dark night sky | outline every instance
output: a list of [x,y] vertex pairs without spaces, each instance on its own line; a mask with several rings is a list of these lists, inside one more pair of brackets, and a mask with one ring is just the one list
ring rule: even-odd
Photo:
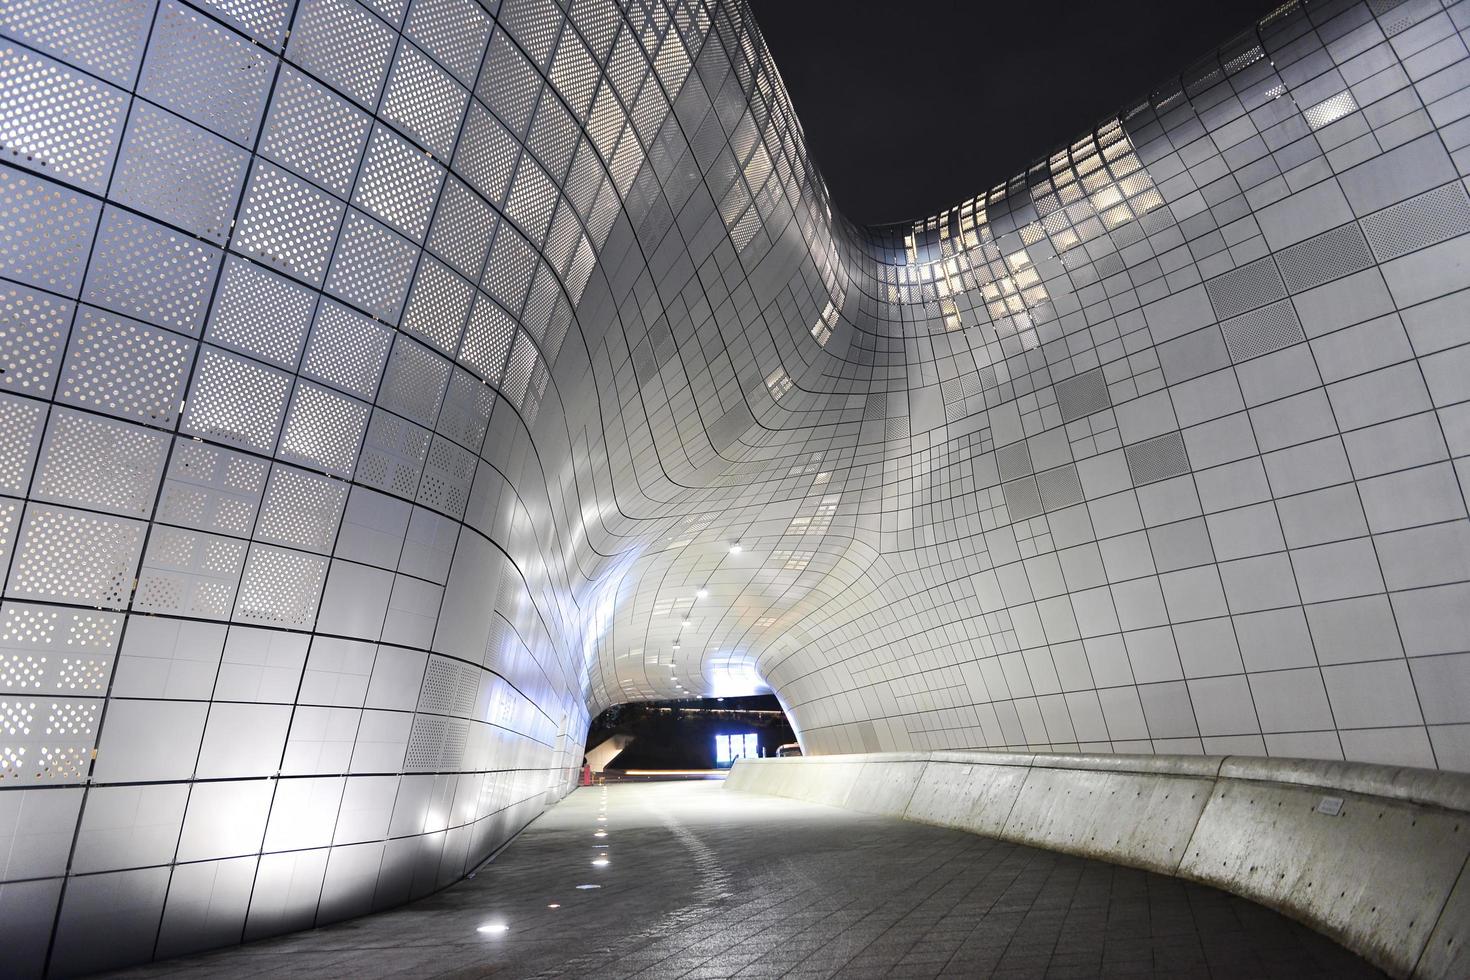
[[811,152],[842,212],[861,225],[925,217],[1007,179],[1185,68],[1280,4],[1280,0],[1052,0],[1040,3],[1001,3],[967,0],[749,0],[805,128]]

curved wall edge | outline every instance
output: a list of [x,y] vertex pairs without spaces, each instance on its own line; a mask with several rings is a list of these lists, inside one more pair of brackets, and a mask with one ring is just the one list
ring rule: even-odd
[[1462,774],[1354,763],[1224,757],[1105,757],[1057,754],[1032,756],[980,753],[888,754],[738,760],[724,789],[786,797],[960,830],[1200,881],[1271,907],[1322,931],[1395,977],[1437,979],[1463,976],[1470,963],[1470,884],[1464,873],[1470,853],[1470,778]]

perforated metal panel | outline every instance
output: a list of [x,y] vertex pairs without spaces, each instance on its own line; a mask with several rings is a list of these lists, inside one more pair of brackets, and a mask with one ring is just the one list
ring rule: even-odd
[[0,493],[24,496],[29,485],[47,416],[46,405],[6,395],[0,395]]
[[182,438],[176,441],[159,502],[158,521],[241,537],[248,536],[253,528],[270,466],[262,460],[201,442]]
[[234,611],[234,619],[239,622],[307,629],[313,625],[327,566],[326,558],[263,545],[253,545],[250,550]]
[[247,547],[243,541],[177,528],[159,528],[152,534],[141,568],[134,608],[139,610],[220,620],[228,617],[233,606]]
[[1470,198],[1463,185],[1457,182],[1422,194],[1369,216],[1362,221],[1378,261],[1387,261],[1423,247],[1470,232]]
[[396,340],[383,383],[379,402],[386,408],[423,425],[432,425],[437,417],[440,404],[448,387],[452,367],[450,363],[408,337],[401,337]]
[[16,0],[0,12],[0,30],[7,36],[23,42],[120,86],[129,86],[137,72],[155,4],[152,0],[77,0],[63,4],[47,0]]
[[409,242],[360,212],[348,210],[326,283],[326,291],[373,316],[396,324],[402,308],[418,253]]
[[1127,446],[1125,452],[1129,470],[1136,485],[1153,483],[1189,472],[1189,461],[1181,433],[1174,432]]
[[277,59],[242,36],[176,0],[164,0],[160,3],[139,83],[139,93],[202,126],[242,145],[252,144],[278,64]]
[[233,249],[316,286],[322,283],[336,232],[344,212],[344,206],[328,194],[270,164],[257,161],[232,241]]
[[5,594],[23,598],[48,599],[109,609],[125,608],[130,595],[146,526],[140,522],[36,503],[27,505]]
[[275,465],[261,507],[256,532],[256,539],[320,553],[330,553],[346,501],[349,486],[343,482],[287,466]]
[[362,483],[402,496],[410,497],[415,496],[431,435],[422,428],[390,414],[379,411],[374,413],[367,434],[357,478]]
[[177,417],[184,380],[194,356],[195,344],[179,335],[122,317],[83,307],[76,318],[56,395],[59,400],[136,421],[163,426],[170,426]]
[[[316,309],[318,296],[306,287],[251,263],[230,256],[226,263],[207,328],[206,339],[212,344],[229,348],[288,369],[296,365]],[[272,311],[268,320],[259,316],[262,310]]]
[[156,223],[114,208],[106,209],[88,270],[82,298],[90,303],[167,328],[191,334],[199,331],[221,257],[215,249]]
[[206,347],[201,354],[189,395],[183,429],[212,440],[266,453],[273,450],[291,385],[290,376],[244,358]]
[[0,146],[8,160],[73,185],[98,193],[104,190],[129,102],[126,93],[53,60],[9,44],[0,49],[0,77],[6,78],[6,87],[0,98]]
[[1233,360],[1240,361],[1286,347],[1305,339],[1299,320],[1290,301],[1281,301],[1221,323],[1221,330]]
[[1043,509],[1041,494],[1036,480],[1028,477],[1006,483],[1002,485],[1007,511],[1011,521],[1021,521],[1042,513]]
[[0,261],[8,276],[23,283],[73,297],[80,291],[86,261],[101,208],[96,201],[64,187],[8,169],[0,170]]
[[1224,319],[1261,306],[1284,297],[1286,292],[1273,260],[1269,257],[1256,261],[1211,280],[1206,285],[1211,302],[1218,317]]
[[78,610],[19,602],[0,602],[0,691],[22,695],[62,695],[99,697],[106,692],[123,623],[121,614]]
[[376,394],[392,337],[392,331],[373,320],[337,303],[326,301],[319,307],[301,369],[301,373],[363,399],[372,399]]
[[1362,233],[1355,224],[1349,224],[1285,250],[1277,256],[1278,265],[1289,293],[1301,292],[1360,270],[1374,263]]
[[1041,498],[1046,510],[1051,510],[1073,505],[1083,501],[1084,494],[1076,467],[1072,464],[1039,473],[1036,479]]
[[73,302],[11,283],[0,282],[0,388],[46,398],[52,391],[60,372],[62,356],[75,308]]
[[221,245],[227,240],[249,158],[244,150],[182,119],[145,103],[138,103],[131,115],[112,189],[113,199]]
[[58,407],[52,412],[31,492],[38,499],[101,510],[132,517],[147,517],[151,513],[169,443],[165,435],[125,423]]
[[1096,369],[1056,383],[1057,402],[1065,422],[1104,410],[1111,404],[1102,370]]

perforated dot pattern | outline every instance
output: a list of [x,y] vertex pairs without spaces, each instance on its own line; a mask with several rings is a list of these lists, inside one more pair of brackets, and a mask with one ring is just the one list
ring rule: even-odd
[[140,93],[213,132],[244,145],[251,144],[277,64],[277,58],[244,37],[174,0],[161,2],[139,85]]
[[0,31],[119,86],[128,87],[134,79],[155,4],[149,0],[72,0],[64,4],[49,0],[15,0],[0,10]]
[[183,425],[186,430],[212,439],[267,453],[272,451],[291,384],[290,376],[249,360],[206,347],[201,355],[191,388]]
[[341,476],[350,476],[361,443],[369,412],[366,405],[320,386],[303,383],[297,387],[281,438],[280,455],[307,463]]
[[44,404],[0,394],[0,493],[22,496],[26,493],[36,458],[46,417],[46,410]]
[[331,550],[347,495],[348,486],[343,482],[278,464],[274,469],[261,511],[256,533],[258,539],[301,549],[325,553]]
[[64,187],[8,169],[0,169],[0,264],[11,278],[74,298],[80,289],[86,260],[101,207],[94,201]]
[[0,389],[42,396],[50,395],[56,382],[64,348],[75,306],[67,300],[12,284],[0,283]]
[[257,163],[232,241],[233,249],[310,283],[321,285],[333,243],[345,207],[329,195],[269,164]]
[[194,356],[195,343],[176,334],[89,308],[83,308],[76,318],[57,395],[58,399],[97,411],[156,425],[169,426],[177,417],[183,383]]
[[327,291],[366,312],[390,323],[397,323],[418,254],[410,242],[358,211],[349,210],[326,283]]
[[320,306],[302,366],[302,373],[363,399],[372,399],[376,394],[392,337],[392,330],[339,304],[327,301]]
[[103,190],[129,99],[123,92],[41,56],[8,44],[0,48],[0,158],[92,191]]
[[326,560],[322,557],[261,545],[255,545],[250,548],[248,561],[236,603],[234,617],[240,621],[283,626],[299,629],[308,628],[313,624],[326,569]]
[[[293,368],[297,363],[316,308],[317,295],[305,287],[247,261],[232,257],[227,261],[206,332],[206,339],[212,344],[228,347],[285,368]],[[268,318],[260,316],[262,310],[272,311]]]
[[110,207],[104,215],[95,250],[88,270],[83,298],[89,302],[156,325],[191,334],[199,332],[220,260],[220,253],[212,247],[156,223]]
[[6,594],[23,597],[52,599],[114,609],[126,606],[131,589],[143,538],[143,524],[79,511],[36,504],[27,508]]
[[152,509],[170,439],[162,434],[108,419],[58,408],[52,415],[32,493],[37,498],[121,514],[130,517],[147,517]]
[[242,149],[182,119],[146,103],[139,103],[132,112],[112,189],[113,198],[220,245],[228,238],[249,155]]

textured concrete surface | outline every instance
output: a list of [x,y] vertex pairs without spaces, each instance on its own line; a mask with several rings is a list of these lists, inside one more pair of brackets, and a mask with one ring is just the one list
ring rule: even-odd
[[[1192,976],[1366,977],[1382,975],[1329,940],[1269,910],[1205,886],[957,831],[785,799],[726,792],[716,783],[662,783],[580,789],[538,820],[474,878],[406,908],[223,952],[158,963],[119,976],[669,977]],[[495,923],[509,927],[502,934],[480,934],[476,929]]]
[[979,753],[903,753],[739,761],[724,788],[798,799],[964,830],[1022,845],[1037,846],[1194,880],[1261,903],[1312,926],[1395,976],[1436,980],[1469,976],[1470,899],[1465,867],[1470,866],[1470,775],[1343,762],[1209,757]]

